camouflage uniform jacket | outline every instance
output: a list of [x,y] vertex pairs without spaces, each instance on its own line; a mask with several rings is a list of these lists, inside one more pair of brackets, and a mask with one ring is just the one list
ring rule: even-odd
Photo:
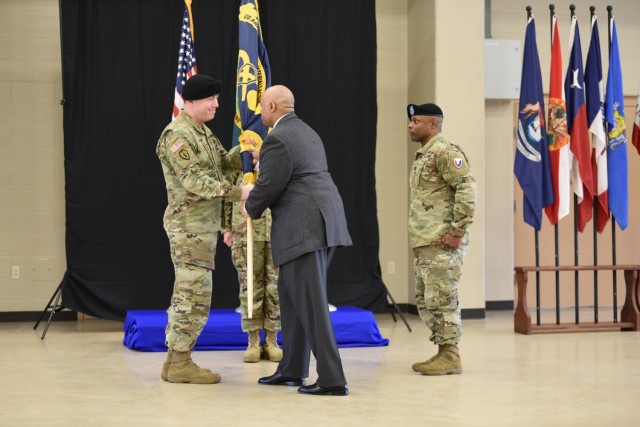
[[475,209],[476,185],[474,177],[470,174],[468,161],[462,149],[451,142],[439,133],[433,137],[417,151],[411,172],[410,181],[409,235],[412,248],[431,245],[440,245],[443,237],[448,233],[457,237],[465,237],[464,241],[468,241],[468,228],[472,221]]
[[222,197],[238,201],[242,190],[225,179],[225,174],[235,169],[241,169],[239,149],[228,153],[206,125],[199,126],[182,110],[178,117],[164,129],[158,142],[156,152],[161,162],[166,184],[168,199],[168,205],[164,215],[164,229],[169,232],[212,233],[221,231],[222,213]]
[[[241,212],[241,203],[223,200],[223,210],[222,233],[232,231],[234,241],[239,239],[246,243],[247,225],[246,219]],[[271,224],[272,220],[270,211],[268,208],[259,219],[253,219],[253,241],[267,242],[270,241]],[[230,175],[229,179],[234,180],[238,186],[242,186],[243,176],[240,169]]]

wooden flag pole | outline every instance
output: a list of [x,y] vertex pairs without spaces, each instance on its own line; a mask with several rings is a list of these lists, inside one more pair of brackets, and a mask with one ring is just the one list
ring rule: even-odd
[[252,218],[247,217],[247,308],[248,318],[252,320],[253,304],[253,225]]

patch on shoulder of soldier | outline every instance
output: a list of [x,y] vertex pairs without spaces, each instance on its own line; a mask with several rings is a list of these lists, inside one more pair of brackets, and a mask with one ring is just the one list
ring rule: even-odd
[[461,158],[454,158],[453,161],[454,166],[458,169],[462,167],[463,163],[463,159]]
[[185,149],[181,149],[178,154],[182,159],[186,160],[190,160],[190,157],[191,159],[189,152]]
[[181,139],[177,139],[174,143],[171,144],[170,148],[171,152],[175,154],[179,149],[185,145],[185,141]]

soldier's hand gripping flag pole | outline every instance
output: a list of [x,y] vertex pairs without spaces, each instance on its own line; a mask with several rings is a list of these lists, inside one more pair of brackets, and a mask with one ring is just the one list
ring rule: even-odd
[[[241,146],[241,154],[243,166],[243,184],[255,183],[256,177],[254,169],[252,152],[258,152],[262,143],[268,132],[261,119],[260,100],[265,90],[271,85],[269,61],[262,37],[258,7],[258,0],[241,0],[239,10],[239,45],[237,75],[236,102],[236,112],[234,120],[234,143],[239,142]],[[251,320],[253,309],[253,225],[251,217],[247,217],[247,315]]]

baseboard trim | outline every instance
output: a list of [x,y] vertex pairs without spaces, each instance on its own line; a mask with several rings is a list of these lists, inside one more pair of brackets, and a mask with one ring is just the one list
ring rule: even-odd
[[[22,312],[0,312],[0,322],[37,322],[43,311],[24,311]],[[77,321],[77,312],[64,310],[66,311],[61,311],[54,314],[52,321]],[[49,310],[41,320],[41,323],[46,323],[50,315],[50,311]]]
[[495,311],[504,310],[514,310],[515,306],[514,305],[514,301],[512,300],[504,300],[500,301],[486,301],[485,306],[486,310],[497,310]]
[[462,309],[461,311],[461,315],[462,319],[482,319],[486,318],[486,310],[483,308],[473,308],[471,309]]
[[[461,309],[461,315],[463,319],[484,319],[486,316],[486,308],[473,308],[471,309]],[[418,311],[415,304],[401,304],[396,304],[401,313],[406,313],[416,315],[418,315]],[[376,313],[382,314],[389,313],[389,310],[393,310],[393,306],[388,306],[387,308],[376,311]]]

